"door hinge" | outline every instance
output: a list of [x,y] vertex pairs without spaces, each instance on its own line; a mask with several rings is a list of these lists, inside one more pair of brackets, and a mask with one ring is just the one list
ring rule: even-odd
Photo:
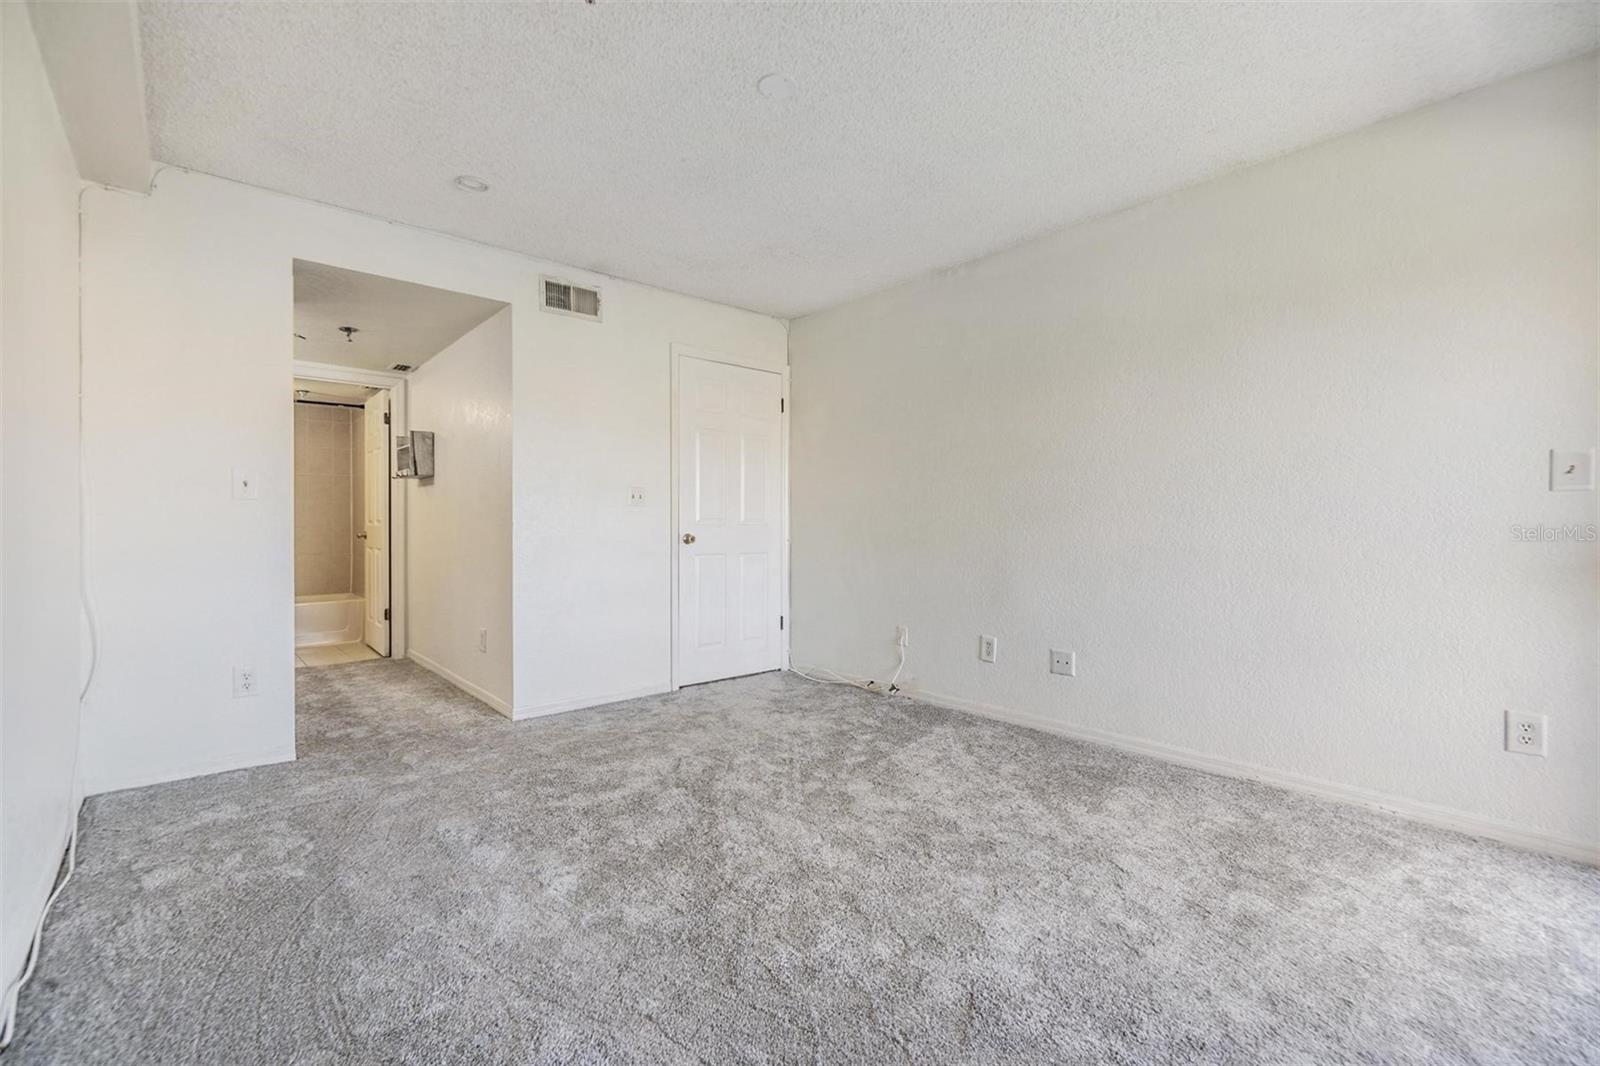
[[390,413],[386,411],[383,415],[383,423],[386,425],[390,424]]
[[385,608],[383,612],[383,617],[384,621],[390,621],[390,608]]
[[784,630],[785,622],[784,616],[780,615],[780,631]]

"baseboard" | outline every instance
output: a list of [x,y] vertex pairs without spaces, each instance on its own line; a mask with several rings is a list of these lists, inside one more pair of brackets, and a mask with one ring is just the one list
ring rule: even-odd
[[514,718],[511,707],[507,702],[446,668],[428,656],[413,649],[407,649],[407,658],[434,674],[494,709],[507,718]]
[[107,781],[86,785],[86,795],[99,795],[219,773],[292,761],[296,758],[294,748],[290,746],[257,753],[233,754],[157,771],[149,774],[137,774],[124,777],[114,777]]
[[1213,756],[1193,750],[1134,737],[1055,721],[1044,717],[933,692],[907,690],[907,695],[921,702],[1147,756],[1202,771],[1264,783],[1328,799],[1392,813],[1420,823],[1497,841],[1528,850],[1600,867],[1600,843],[1547,834],[1450,808],[1340,783]]
[[647,687],[599,695],[572,698],[548,703],[518,708],[512,716],[514,720],[522,720],[611,704],[639,698],[667,693],[671,691],[670,685],[654,685]]

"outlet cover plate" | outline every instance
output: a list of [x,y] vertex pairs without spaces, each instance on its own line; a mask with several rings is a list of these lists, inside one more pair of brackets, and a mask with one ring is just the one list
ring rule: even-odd
[[1548,751],[1548,716],[1520,713],[1507,710],[1505,714],[1505,749],[1509,752],[1525,755],[1545,757]]
[[1076,659],[1075,652],[1050,649],[1050,674],[1076,677]]
[[247,698],[259,695],[260,685],[259,672],[253,668],[247,667],[235,667],[233,673],[233,698]]
[[990,635],[981,635],[979,643],[979,660],[986,663],[995,663],[997,659],[997,638]]

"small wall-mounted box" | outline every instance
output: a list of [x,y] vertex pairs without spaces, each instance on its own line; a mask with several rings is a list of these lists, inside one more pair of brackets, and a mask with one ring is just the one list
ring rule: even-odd
[[425,479],[434,477],[434,433],[430,431],[412,430],[408,434],[398,437],[395,442],[396,477]]

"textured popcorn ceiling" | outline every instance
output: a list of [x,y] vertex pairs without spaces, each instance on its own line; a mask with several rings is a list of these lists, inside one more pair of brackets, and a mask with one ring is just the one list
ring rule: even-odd
[[[163,161],[743,307],[789,317],[834,304],[1596,46],[1595,4],[1130,4],[662,5],[607,4],[144,4],[141,23],[155,156]],[[760,96],[755,83],[769,71],[787,74],[797,91],[785,100]],[[468,172],[493,183],[487,194],[458,192],[451,179]]]

